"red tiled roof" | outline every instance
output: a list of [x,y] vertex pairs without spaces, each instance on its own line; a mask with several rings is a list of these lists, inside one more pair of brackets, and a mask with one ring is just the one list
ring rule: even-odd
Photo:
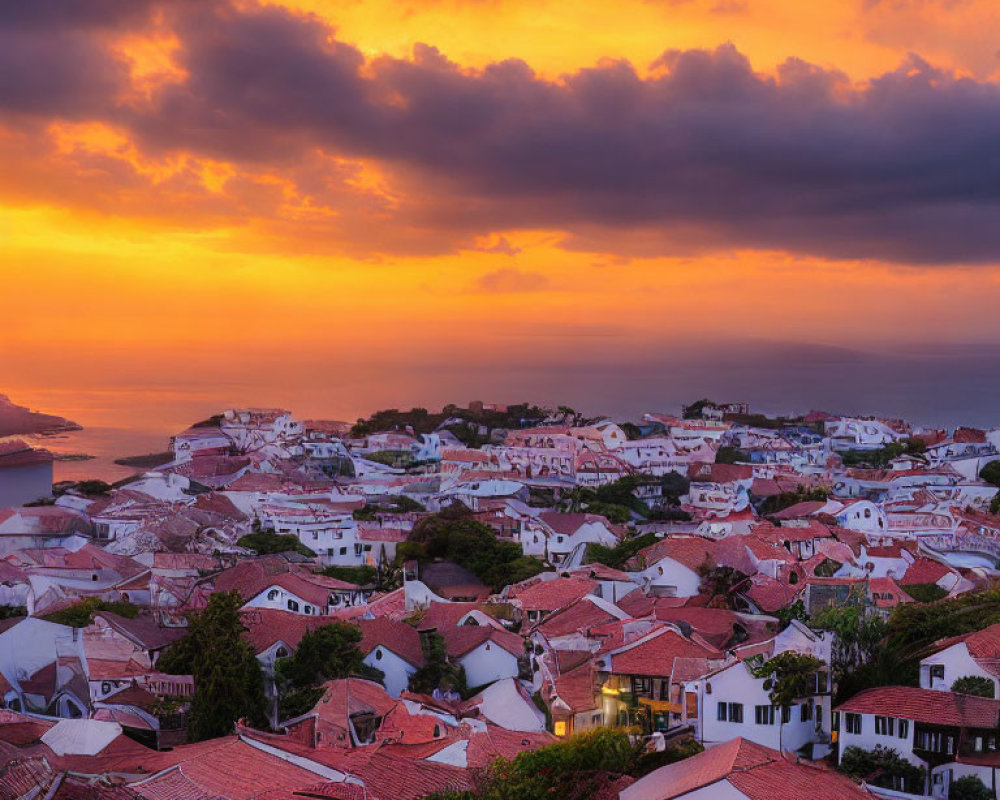
[[915,560],[907,569],[899,583],[903,586],[935,583],[943,577],[953,571],[949,567],[931,559],[920,557]]
[[552,611],[561,608],[590,593],[599,585],[596,581],[585,578],[571,577],[569,578],[558,578],[546,581],[540,580],[527,584],[511,587],[510,598],[518,600],[523,611]]
[[775,800],[779,798],[808,797],[814,800],[860,800],[871,797],[845,776],[815,765],[793,762],[778,752],[741,738],[737,738],[679,762],[663,767],[644,777],[620,793],[621,800],[672,800],[724,780],[751,800]]
[[940,640],[936,644],[936,652],[960,642],[965,642],[970,655],[975,659],[984,660],[993,660],[1000,659],[1000,622],[975,632]]
[[524,654],[524,640],[516,634],[490,626],[465,625],[438,630],[439,634],[444,638],[448,655],[453,658],[460,658],[487,642],[494,644],[514,655],[519,657]]
[[610,673],[621,675],[669,676],[673,670],[674,660],[678,658],[713,659],[722,659],[723,653],[693,641],[670,628],[665,628],[650,635],[640,642],[610,654]]
[[892,716],[924,723],[960,727],[991,728],[996,727],[1000,721],[1000,700],[906,686],[876,687],[863,691],[841,705],[837,711]]
[[586,632],[593,628],[613,621],[619,618],[603,609],[603,608],[585,596],[550,614],[536,629],[550,639],[578,632]]
[[881,596],[875,598],[875,605],[880,608],[892,608],[902,603],[915,602],[913,598],[900,587],[893,578],[889,577],[869,579],[868,586],[869,597],[873,597],[877,594]]
[[612,527],[609,521],[601,515],[585,513],[572,513],[544,512],[538,515],[539,520],[557,534],[572,535],[585,524],[599,522],[610,528]]
[[344,621],[336,616],[309,616],[276,609],[254,609],[245,609],[241,614],[241,619],[246,629],[244,636],[250,643],[256,653],[260,654],[280,640],[294,650],[298,645],[305,633],[327,624]]
[[415,667],[423,666],[424,660],[419,633],[414,627],[406,623],[394,621],[387,618],[377,618],[370,620],[362,619],[357,622],[362,634],[362,639],[359,646],[364,655],[371,653],[375,648],[380,646],[392,652]]
[[709,463],[692,463],[688,471],[688,478],[693,482],[728,483],[753,479],[753,468],[748,465]]

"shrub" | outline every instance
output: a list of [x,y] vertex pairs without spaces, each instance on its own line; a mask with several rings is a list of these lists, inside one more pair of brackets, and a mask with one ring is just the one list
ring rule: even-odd
[[291,534],[278,534],[267,531],[259,531],[241,537],[237,542],[238,546],[254,551],[260,555],[288,552],[296,552],[307,557],[315,557],[316,553],[300,542],[298,538]]
[[949,791],[949,800],[993,800],[994,794],[990,788],[986,786],[978,776],[974,775],[968,775],[952,781]]
[[903,790],[913,793],[922,791],[924,784],[924,769],[917,767],[902,757],[894,749],[877,746],[872,750],[867,750],[851,745],[844,750],[839,767],[840,771],[859,780],[865,780],[873,785],[883,788],[895,788],[896,779],[902,782]]
[[137,616],[139,609],[131,603],[119,601],[107,601],[97,598],[89,597],[83,599],[71,607],[65,608],[44,616],[47,621],[79,628],[87,627],[93,620],[95,614],[102,611],[112,612],[124,617],[133,618]]
[[965,676],[957,679],[951,686],[951,691],[955,693],[990,698],[995,698],[995,684],[991,679],[981,676]]

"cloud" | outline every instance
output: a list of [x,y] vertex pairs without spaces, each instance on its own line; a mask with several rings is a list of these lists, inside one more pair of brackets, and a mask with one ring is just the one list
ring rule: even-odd
[[[1000,86],[943,73],[914,55],[895,70],[855,87],[839,72],[790,59],[772,76],[759,74],[734,46],[664,53],[645,79],[626,61],[605,62],[552,81],[537,76],[522,60],[501,61],[478,71],[463,70],[431,46],[419,45],[410,60],[382,57],[369,61],[318,18],[275,7],[210,2],[168,4],[160,10],[180,44],[173,57],[187,78],[156,89],[148,103],[129,105],[120,100],[127,76],[107,48],[106,30],[137,22],[110,0],[99,5],[100,24],[89,18],[48,23],[37,14],[0,32],[0,109],[39,119],[99,119],[128,132],[139,152],[154,160],[183,154],[233,163],[239,170],[283,175],[310,208],[329,207],[336,219],[309,228],[304,237],[351,250],[449,251],[493,231],[531,228],[566,231],[570,245],[606,252],[672,254],[735,248],[781,249],[833,258],[867,258],[926,264],[996,262],[1000,253],[1000,161],[994,154],[1000,134]],[[324,185],[300,165],[327,157],[378,163],[394,193],[392,203],[379,202],[360,220],[341,184]],[[291,222],[279,219],[273,227],[289,230]]]
[[504,268],[481,275],[476,282],[476,288],[481,291],[493,293],[516,293],[546,291],[550,288],[549,278],[542,274],[533,272],[527,272],[512,268]]
[[522,249],[514,245],[504,236],[500,236],[490,245],[479,249],[483,252],[494,254],[500,254],[513,257],[523,251]]

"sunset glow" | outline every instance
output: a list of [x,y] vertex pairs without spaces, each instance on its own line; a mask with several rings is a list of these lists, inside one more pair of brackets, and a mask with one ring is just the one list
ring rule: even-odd
[[760,341],[846,347],[870,351],[928,343],[995,343],[1000,337],[998,243],[994,163],[977,160],[993,147],[1000,95],[993,44],[1000,25],[991,2],[870,2],[806,4],[773,0],[631,0],[621,3],[438,0],[434,2],[159,3],[102,4],[91,13],[13,12],[0,33],[3,114],[0,118],[0,272],[6,320],[0,332],[7,390],[31,402],[41,387],[83,388],[93,372],[130,375],[129,385],[231,372],[234,363],[309,363],[329,357],[360,365],[422,363],[422,354],[463,365],[625,360],[681,342]]

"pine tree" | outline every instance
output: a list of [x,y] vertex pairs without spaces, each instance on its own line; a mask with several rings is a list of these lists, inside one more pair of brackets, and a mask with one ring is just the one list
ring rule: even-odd
[[204,610],[190,616],[188,633],[165,653],[158,663],[159,668],[167,672],[192,674],[196,684],[189,720],[189,739],[196,741],[231,734],[236,720],[245,719],[255,725],[266,725],[266,704],[263,673],[251,646],[242,636],[244,630],[239,611],[243,603],[237,592],[213,594]]

